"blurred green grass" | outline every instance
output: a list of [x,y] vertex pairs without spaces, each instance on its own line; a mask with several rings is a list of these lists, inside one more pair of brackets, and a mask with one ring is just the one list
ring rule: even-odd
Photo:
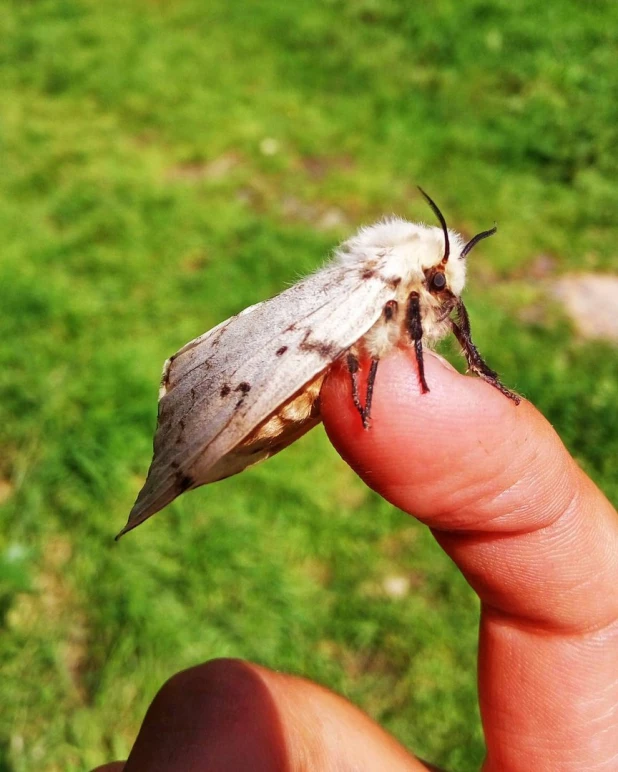
[[[451,226],[470,234],[499,221],[500,235],[474,256],[467,296],[478,345],[508,383],[539,405],[582,465],[616,502],[618,498],[618,392],[615,349],[576,340],[559,307],[547,302],[547,285],[562,271],[616,269],[618,74],[615,65],[618,6],[613,2],[445,0],[413,7],[401,0],[300,0],[296,3],[164,0],[0,0],[0,502],[0,662],[0,770],[81,770],[127,754],[146,707],[162,681],[177,670],[215,656],[239,656],[309,676],[347,695],[422,756],[459,772],[476,769],[484,755],[475,694],[476,599],[425,530],[381,501],[354,478],[318,430],[262,467],[183,498],[118,546],[112,542],[143,479],[150,457],[160,363],[184,342],[319,265],[335,244],[357,226],[391,211],[417,220],[429,217],[413,186],[420,182],[439,202]],[[405,598],[388,595],[385,581],[403,576],[411,587]],[[543,280],[536,278],[535,260],[550,255],[556,270]]]

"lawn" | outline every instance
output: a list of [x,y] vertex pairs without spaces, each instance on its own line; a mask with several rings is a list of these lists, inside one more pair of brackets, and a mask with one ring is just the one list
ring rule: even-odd
[[608,0],[585,4],[570,0],[436,0],[431,5],[397,0],[247,0],[0,0],[0,663],[0,771],[81,771],[128,753],[144,712],[161,683],[177,670],[218,656],[239,656],[315,679],[348,696],[420,755],[457,772],[477,770],[484,753],[474,687],[478,601],[425,529],[369,492],[331,449],[321,427],[263,466],[184,497],[119,543],[113,543],[149,467],[160,365],[179,346],[238,310],[275,293],[316,266],[354,228],[391,212],[413,219],[431,218],[414,185],[421,184],[437,200],[451,225],[470,235],[499,222],[499,234],[474,254],[466,296],[479,347],[506,381],[540,407],[587,472],[618,502],[618,390],[615,347],[580,340],[551,294],[552,283],[564,272],[617,270],[618,4]]

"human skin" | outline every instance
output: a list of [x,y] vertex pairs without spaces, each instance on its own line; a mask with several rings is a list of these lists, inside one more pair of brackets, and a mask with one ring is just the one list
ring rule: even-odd
[[[428,394],[420,394],[413,353],[399,350],[380,363],[374,395],[371,428],[365,431],[351,401],[349,377],[342,366],[332,369],[321,395],[324,424],[334,447],[367,484],[393,504],[429,526],[441,547],[451,556],[481,600],[479,655],[479,698],[487,749],[483,772],[608,772],[618,770],[618,517],[608,501],[571,458],[549,423],[525,399],[517,406],[480,379],[460,375],[436,356],[425,353]],[[434,770],[414,757],[356,707],[316,684],[238,660],[215,660],[176,675],[164,685],[151,706],[128,761],[100,767],[97,772],[159,772],[250,769],[254,772],[316,770]]]

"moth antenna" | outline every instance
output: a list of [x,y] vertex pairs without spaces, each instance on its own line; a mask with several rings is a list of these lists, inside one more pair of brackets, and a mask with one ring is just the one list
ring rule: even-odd
[[446,264],[448,261],[450,253],[450,247],[448,235],[448,231],[445,219],[435,202],[430,197],[420,186],[417,186],[420,192],[426,200],[439,221],[443,230],[445,241],[445,246],[444,255],[442,259],[442,264]]
[[464,259],[474,246],[480,242],[480,241],[493,235],[497,232],[497,226],[495,223],[494,227],[488,230],[481,232],[473,237],[464,247],[460,255],[460,259]]

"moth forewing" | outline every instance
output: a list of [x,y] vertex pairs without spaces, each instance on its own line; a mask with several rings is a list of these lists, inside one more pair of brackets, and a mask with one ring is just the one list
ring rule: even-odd
[[[374,324],[394,290],[377,275],[363,279],[357,270],[350,269],[334,271],[327,267],[290,288],[276,297],[230,319],[184,347],[172,357],[164,373],[152,464],[145,484],[131,512],[123,533],[142,522],[186,490],[211,482],[213,470],[217,480],[235,473],[247,466],[241,444],[258,427],[305,389]],[[309,429],[291,425],[288,430],[292,441]],[[310,416],[313,426],[320,421],[319,416]]]
[[[120,536],[164,507],[184,491],[228,477],[280,451],[321,421],[318,396],[326,371],[337,360],[344,357],[350,373],[354,404],[366,429],[369,425],[372,393],[380,359],[396,346],[414,346],[422,391],[428,390],[423,367],[423,349],[453,330],[462,347],[470,369],[515,401],[519,399],[505,388],[483,360],[471,339],[469,319],[460,297],[465,281],[466,255],[475,244],[496,230],[482,232],[465,245],[459,234],[449,230],[436,204],[423,192],[440,222],[440,229],[393,218],[362,229],[339,248],[330,264],[273,298],[250,307],[185,345],[166,364],[162,377],[154,455],[148,475]],[[358,385],[359,356],[371,358],[364,406],[360,399]],[[449,317],[456,310],[458,322]]]

